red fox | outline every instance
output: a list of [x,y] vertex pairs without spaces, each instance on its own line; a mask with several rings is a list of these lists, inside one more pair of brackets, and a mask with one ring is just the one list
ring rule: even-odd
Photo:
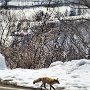
[[51,85],[58,83],[56,84],[60,84],[58,79],[46,77],[43,77],[39,78],[33,81],[33,84],[40,82],[42,82],[42,85],[40,86],[42,90],[43,85],[46,90],[47,88],[46,87],[46,83],[50,85],[50,90],[51,90],[52,87],[54,90],[56,89]]

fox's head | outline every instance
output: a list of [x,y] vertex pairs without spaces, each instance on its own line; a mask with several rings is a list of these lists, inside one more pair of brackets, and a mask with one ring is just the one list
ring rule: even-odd
[[59,80],[57,79],[59,78],[53,80],[55,81],[55,82],[59,84],[60,84]]

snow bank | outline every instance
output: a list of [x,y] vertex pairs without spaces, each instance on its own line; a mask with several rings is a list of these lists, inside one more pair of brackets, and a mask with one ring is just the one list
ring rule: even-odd
[[90,90],[90,60],[82,59],[80,60],[74,60],[67,62],[64,63],[59,61],[52,63],[49,68],[45,68],[37,70],[29,69],[21,69],[19,68],[11,70],[7,69],[3,70],[0,70],[0,79],[1,77],[2,81],[4,80],[8,80],[9,81],[10,79],[10,83],[18,83],[16,84],[20,86],[31,87],[40,87],[41,83],[38,83],[33,85],[33,83],[32,83],[34,79],[38,79],[37,78],[46,76],[50,77],[59,78],[60,84],[57,84],[53,86],[56,87],[65,87],[65,90]]
[[6,69],[6,65],[4,56],[1,54],[0,55],[0,70]]
[[[10,10],[11,15],[15,15],[16,16],[18,20],[24,19],[28,19],[32,21],[33,21],[33,17],[38,13],[36,12],[43,11],[44,13],[48,13],[50,16],[49,20],[50,19],[51,20],[55,20],[56,17],[58,20],[59,16],[62,21],[62,19],[65,20],[63,19],[67,20],[78,19],[87,18],[85,19],[90,19],[90,16],[89,11],[85,12],[84,11],[82,15],[70,16],[70,15],[72,8],[69,6],[64,6],[52,8],[49,8],[47,11],[47,7],[42,7],[44,6],[40,7],[35,7],[27,9],[23,9],[19,10],[21,9],[17,10],[19,9],[15,10]],[[15,4],[14,2],[13,4]]]

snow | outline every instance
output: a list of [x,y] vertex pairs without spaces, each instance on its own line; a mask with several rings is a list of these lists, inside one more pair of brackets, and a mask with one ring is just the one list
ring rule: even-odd
[[[33,81],[34,80],[40,77],[44,77],[45,76],[50,77],[59,78],[60,84],[57,84],[53,86],[55,87],[65,87],[65,90],[90,90],[90,60],[84,59],[78,60],[74,60],[66,62],[63,63],[63,62],[58,61],[51,64],[49,68],[44,68],[36,70],[32,69],[23,69],[19,68],[15,69],[8,69],[6,68],[5,59],[3,55],[1,53],[0,56],[0,79],[1,77],[2,81],[4,80],[8,80],[9,81],[10,79],[10,83],[18,83],[16,84],[20,86],[31,87],[40,87],[40,85],[41,83],[34,84],[32,83]],[[69,16],[71,8],[67,6],[61,6],[63,7],[50,8],[47,12],[47,8],[43,7],[34,8],[21,10],[10,10],[11,15],[15,14],[16,15],[18,20],[19,20],[26,17],[26,18],[31,20],[32,21],[33,17],[39,10],[44,11],[44,13],[49,13],[49,15],[51,15],[50,19],[54,21],[58,19],[55,18],[56,12],[59,12],[63,14],[67,11],[66,10],[68,11],[67,15],[68,17],[63,17],[59,18],[62,20],[63,19],[67,20],[70,19],[79,19],[86,18],[90,19],[90,16],[87,12],[85,15],[75,16],[74,17],[72,16],[69,17]],[[12,36],[9,36],[6,41],[8,42],[6,44],[10,43],[11,40],[12,42]],[[6,28],[4,34],[2,38],[5,39],[6,37],[6,35],[8,31]],[[18,5],[17,2],[13,3],[14,2],[9,2],[9,5],[13,4]],[[5,22],[2,22],[3,27],[5,28],[6,24]],[[31,24],[30,26],[32,26],[32,24],[35,24],[35,22],[31,22],[30,24]],[[28,3],[28,5],[32,5],[32,3]],[[77,39],[76,35],[74,38]],[[21,5],[22,5],[21,1],[20,4]],[[54,42],[50,42],[51,44]],[[23,5],[25,4],[24,2]],[[0,35],[1,37],[1,33]]]
[[65,90],[90,90],[90,60],[85,59],[81,59],[79,60],[75,60],[69,61],[64,63],[59,61],[52,63],[49,68],[44,68],[36,70],[32,69],[23,69],[19,68],[10,70],[11,69],[0,70],[0,78],[3,80],[10,80],[10,83],[17,83],[17,85],[22,86],[28,87],[32,87],[37,88],[35,87],[40,87],[41,83],[33,84],[33,80],[37,79],[37,78],[46,76],[51,77],[58,78],[60,82],[60,84],[55,84],[54,87],[65,87]]
[[23,6],[28,5],[26,6],[31,6],[35,3],[31,1],[32,2],[21,2],[23,1],[19,2],[12,1],[7,3],[9,4],[7,5],[12,5],[19,6]]
[[60,18],[61,20],[64,19],[62,20],[67,19],[67,20],[70,19],[68,20],[77,19],[82,19],[83,18],[90,19],[90,15],[88,11],[87,12],[85,11],[82,15],[70,16],[71,11],[70,13],[70,11],[73,9],[69,6],[64,6],[52,8],[49,8],[47,11],[47,7],[42,7],[44,6],[40,7],[35,7],[27,9],[23,9],[19,10],[21,9],[14,10],[10,10],[10,15],[15,15],[17,19],[17,20],[26,19],[30,20],[32,22],[34,17],[39,11],[43,11],[45,13],[43,14],[48,13],[50,16],[49,20],[51,20],[56,21],[54,20]]
[[[49,8],[47,11],[47,8],[42,6],[43,7],[35,7],[27,9],[18,9],[14,10],[12,9],[8,10],[10,14],[13,18],[11,20],[12,24],[15,24],[16,26],[16,27],[13,28],[16,29],[18,23],[19,21],[17,20],[30,20],[30,27],[32,27],[38,24],[40,25],[40,22],[37,23],[35,20],[35,18],[34,18],[36,14],[40,11],[43,11],[45,15],[47,12],[50,16],[49,20],[48,21],[48,22],[52,21],[53,22],[59,22],[59,20],[73,20],[77,19],[75,20],[84,19],[90,19],[90,14],[89,12],[90,10],[87,10],[83,13],[81,14],[83,15],[71,16],[70,15],[71,12],[70,12],[72,9],[72,7],[68,6],[64,6],[52,8]],[[1,28],[0,26],[1,31],[0,38],[2,37],[1,41],[2,43],[3,44],[7,46],[10,46],[12,43],[14,39],[15,38],[11,36],[9,31],[9,35],[8,33],[9,27],[10,23],[6,23],[11,21],[8,21],[8,19],[7,15],[1,14],[0,17],[1,24],[0,22],[0,24]],[[17,2],[17,0],[13,0],[12,2],[12,0],[9,2],[7,3],[11,5],[15,4],[18,5],[19,3],[22,7],[24,3],[25,5],[25,3],[20,1],[21,2]],[[30,5],[29,4],[31,5],[33,3],[32,0],[29,2],[25,2],[27,3],[26,4]],[[88,36],[85,35],[83,35],[87,37],[86,38],[85,40],[87,41]],[[26,35],[27,33],[31,33],[29,32],[26,33],[22,32],[20,33],[24,33]],[[17,22],[13,23],[13,21],[14,20]],[[42,20],[41,23],[43,22]],[[58,15],[59,13],[59,17]],[[3,31],[4,29],[4,33]]]
[[6,69],[6,65],[4,56],[1,54],[0,55],[0,70],[2,70]]

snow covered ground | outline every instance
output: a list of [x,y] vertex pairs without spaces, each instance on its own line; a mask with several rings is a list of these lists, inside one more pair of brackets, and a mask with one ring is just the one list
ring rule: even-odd
[[18,83],[16,84],[20,86],[31,87],[40,87],[41,83],[33,84],[33,80],[38,78],[41,77],[47,76],[50,77],[58,78],[60,82],[60,84],[55,84],[54,87],[65,87],[65,90],[90,90],[90,60],[82,59],[80,60],[74,60],[67,62],[64,63],[59,61],[52,63],[49,68],[43,68],[38,70],[28,69],[23,69],[19,68],[11,70],[10,69],[0,70],[0,78],[3,80],[10,80],[11,83]]

